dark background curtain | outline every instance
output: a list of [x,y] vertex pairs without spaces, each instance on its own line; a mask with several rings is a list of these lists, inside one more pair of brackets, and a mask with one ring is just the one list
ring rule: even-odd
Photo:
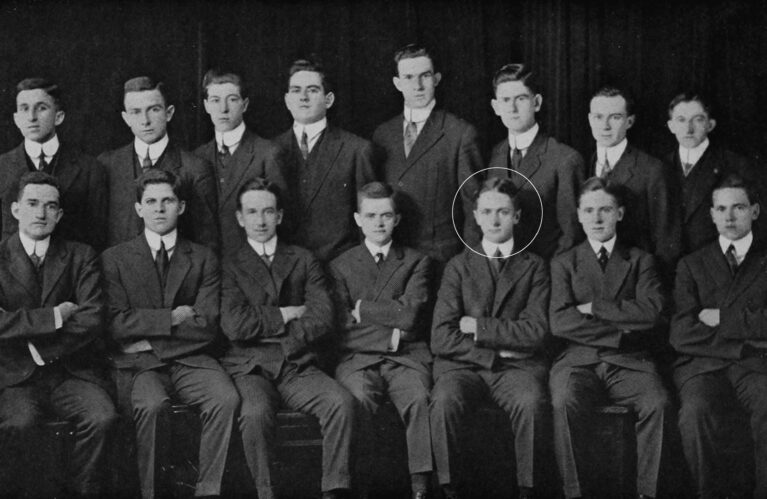
[[24,77],[43,74],[57,80],[65,91],[67,116],[59,135],[93,154],[125,144],[133,138],[120,117],[122,83],[129,77],[147,73],[159,76],[170,86],[177,109],[170,135],[190,148],[210,139],[213,130],[201,104],[200,78],[213,65],[235,65],[251,83],[250,106],[245,121],[260,134],[270,138],[287,129],[292,121],[283,103],[287,69],[293,58],[316,52],[330,69],[337,97],[331,117],[337,124],[367,138],[376,126],[401,110],[401,98],[391,83],[393,51],[407,42],[418,41],[434,47],[443,79],[438,89],[438,103],[476,125],[487,149],[505,136],[505,130],[490,108],[492,73],[505,62],[527,62],[535,68],[544,87],[541,122],[548,131],[588,156],[593,148],[587,117],[589,96],[599,87],[608,83],[627,88],[635,96],[637,121],[629,137],[658,156],[676,147],[666,127],[668,101],[679,91],[694,86],[713,97],[718,125],[713,137],[735,150],[759,158],[767,154],[767,93],[764,82],[767,71],[767,3],[760,0],[659,2],[615,0],[475,1],[274,1],[200,2],[5,2],[0,5],[0,150],[9,150],[21,140],[11,118],[15,107],[15,84]]

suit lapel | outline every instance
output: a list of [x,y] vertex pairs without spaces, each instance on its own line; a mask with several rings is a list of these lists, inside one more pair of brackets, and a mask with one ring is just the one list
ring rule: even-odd
[[328,125],[324,132],[324,137],[322,137],[317,147],[319,147],[318,153],[312,167],[316,170],[311,173],[312,183],[308,198],[307,209],[311,206],[327,176],[333,168],[343,146],[343,143],[337,130]]
[[[279,304],[279,294],[271,273],[254,249],[249,244],[245,244],[239,249],[237,265],[242,274],[248,276],[257,284],[258,288],[263,289],[267,294],[273,298],[273,303]],[[275,255],[274,260],[278,257]]]
[[[225,181],[220,203],[222,206],[231,196],[235,194],[240,185],[240,181],[250,169],[256,153],[256,142],[254,134],[246,128],[240,143],[231,158],[228,177]],[[215,140],[213,141],[214,157],[216,157],[217,147]]]
[[624,185],[633,176],[637,157],[636,150],[635,152],[630,144],[629,143],[618,161],[613,167],[610,177],[613,181]]
[[171,140],[168,144],[160,159],[155,166],[167,171],[173,172],[174,174],[178,174],[178,170],[182,168],[180,153],[179,149],[178,149]]
[[40,299],[42,292],[39,286],[34,267],[31,261],[25,251],[17,232],[9,238],[7,247],[8,251],[8,257],[11,263],[9,267],[9,272],[28,293],[35,303]]
[[[710,146],[692,170],[686,180],[682,174],[683,181],[691,184],[690,189],[691,197],[687,201],[686,205],[685,221],[698,209],[701,204],[710,200],[710,194],[718,179],[719,171],[716,167],[716,151],[712,151]],[[681,171],[681,161],[678,152],[674,155],[679,163],[676,167]]]
[[52,291],[57,285],[63,274],[67,268],[67,252],[57,243],[56,239],[52,237],[50,243],[42,268],[43,270],[43,288],[41,296],[41,303],[45,305]]
[[[484,314],[494,314],[494,299],[497,294],[495,291],[496,285],[488,261],[481,244],[477,244],[472,251],[463,253],[462,257],[466,259],[474,289],[479,291],[478,295],[470,298],[471,300],[480,304],[482,308],[481,311]],[[479,310],[474,311],[479,313]]]
[[730,305],[738,296],[748,289],[754,280],[758,278],[765,279],[765,267],[767,264],[767,255],[763,248],[759,248],[755,247],[755,241],[740,266],[734,278],[730,287],[725,301],[726,305]]
[[143,222],[134,210],[135,196],[135,181],[134,172],[136,155],[133,142],[116,152],[114,161],[109,170],[110,185],[118,187],[110,189],[110,207],[126,207],[120,210],[119,215],[122,220],[111,220],[110,225],[125,228],[120,230],[120,235],[127,233],[131,238],[143,232]]
[[176,247],[171,258],[170,258],[167,278],[164,289],[164,305],[169,306],[174,303],[174,299],[191,267],[190,254],[192,251],[190,244],[184,239],[178,238]]
[[[374,297],[374,300],[377,300],[396,271],[402,266],[403,262],[402,260],[404,255],[403,250],[393,244],[390,249],[388,256],[378,271],[373,293]],[[363,243],[362,248],[367,254],[369,260],[372,261],[371,255]]]
[[728,289],[732,283],[732,279],[728,264],[722,252],[717,240],[708,247],[706,261],[707,265],[705,269],[713,282],[715,282],[718,289]]
[[492,310],[492,315],[497,316],[501,306],[504,302],[507,296],[514,288],[516,284],[528,270],[531,264],[529,259],[525,253],[520,253],[506,259],[496,284],[495,297]]
[[278,301],[283,282],[290,274],[293,268],[296,264],[297,260],[292,250],[281,244],[278,239],[277,247],[271,265],[271,275],[274,282],[276,293],[276,297]]
[[154,256],[143,233],[130,241],[130,247],[129,258],[131,258],[130,266],[134,271],[135,276],[141,281],[143,290],[147,297],[147,302],[154,304],[163,303],[163,295],[158,274],[154,262]]
[[11,171],[3,172],[4,175],[8,175],[9,178],[18,178],[25,173],[29,171],[29,166],[27,162],[28,161],[24,145],[24,141],[14,150],[13,159],[11,166]]
[[[438,110],[433,110],[426,121],[413,146],[410,153],[406,159],[406,169],[400,175],[400,177],[411,167],[429,150],[444,136],[443,125],[445,116],[444,111]],[[400,134],[403,153],[404,151],[404,134],[402,131]]]
[[612,299],[616,298],[631,269],[628,250],[618,243],[616,244],[606,266],[602,280],[603,284],[603,298]]
[[80,173],[81,169],[76,155],[70,151],[71,150],[62,143],[57,153],[56,164],[56,177],[60,186],[61,192],[67,192]]
[[[539,131],[527,151],[520,164],[519,173],[520,173],[529,179],[531,179],[541,165],[541,161],[540,156],[546,153],[546,144],[547,138],[543,132]],[[518,183],[517,187],[522,188],[527,182],[523,179],[519,178],[515,183]]]

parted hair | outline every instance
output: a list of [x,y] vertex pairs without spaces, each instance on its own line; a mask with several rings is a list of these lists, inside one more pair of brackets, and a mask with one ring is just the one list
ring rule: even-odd
[[625,206],[625,197],[622,191],[621,186],[603,178],[594,176],[582,182],[579,192],[578,199],[579,204],[582,196],[590,192],[603,191],[612,197],[619,207]]
[[317,56],[311,55],[310,57],[297,59],[293,61],[288,71],[287,83],[289,89],[290,80],[295,73],[302,71],[317,72],[320,76],[324,93],[329,93],[333,91],[333,84],[327,73],[325,66]]
[[495,94],[499,85],[506,82],[518,81],[525,85],[534,95],[540,93],[540,87],[531,69],[525,63],[511,63],[503,66],[495,72],[492,82],[493,86],[493,93]]
[[145,91],[158,90],[162,96],[166,107],[170,104],[170,98],[167,89],[162,81],[158,81],[149,76],[139,76],[130,79],[125,82],[123,88],[123,99],[129,92],[140,92]]
[[276,208],[281,211],[282,207],[282,190],[278,185],[262,177],[257,177],[249,180],[242,185],[238,191],[237,196],[237,210],[242,211],[242,197],[246,192],[253,191],[266,191],[272,193],[276,199]]
[[698,102],[710,119],[713,117],[711,103],[705,95],[695,91],[688,91],[677,94],[670,102],[668,109],[669,118],[673,118],[673,110],[678,104],[686,102]]
[[396,200],[396,193],[389,183],[374,181],[366,184],[357,191],[357,210],[360,210],[362,201],[365,199],[383,199],[390,198],[395,212],[395,213],[399,213],[399,212]]
[[136,188],[136,199],[140,204],[145,190],[148,185],[167,184],[171,186],[173,192],[179,200],[184,200],[182,193],[180,178],[171,172],[156,168],[151,168],[138,177],[135,182]]
[[433,52],[423,45],[414,43],[410,43],[398,49],[395,53],[393,59],[393,69],[395,77],[399,75],[399,70],[398,65],[401,60],[422,57],[428,57],[432,63],[433,70],[437,72],[438,65]]
[[622,97],[625,102],[626,112],[627,116],[632,116],[634,109],[634,101],[630,94],[625,90],[610,86],[604,86],[595,92],[591,97],[590,102],[597,97]]
[[49,95],[53,100],[55,105],[58,110],[64,110],[64,103],[63,103],[61,90],[58,84],[46,78],[40,77],[32,77],[21,80],[16,86],[16,97],[21,91],[40,89]]
[[750,204],[759,203],[759,199],[758,190],[754,187],[755,182],[736,173],[731,173],[720,180],[712,190],[711,203],[713,206],[713,196],[716,191],[727,188],[741,189],[745,192]]
[[519,190],[513,182],[508,178],[500,178],[496,177],[484,181],[475,192],[473,198],[473,205],[476,210],[477,204],[479,198],[483,193],[493,191],[508,195],[509,196],[515,209],[519,209],[518,194]]
[[[20,202],[26,185],[49,185],[57,189],[60,195],[61,189],[58,180],[53,176],[47,173],[40,171],[32,171],[26,173],[20,177],[16,185],[16,200]],[[61,208],[61,195],[59,202]]]
[[249,90],[245,79],[238,73],[233,71],[228,68],[222,68],[216,67],[208,70],[203,77],[202,86],[203,98],[208,99],[208,86],[215,84],[219,84],[230,83],[238,87],[240,96],[243,99],[248,98]]

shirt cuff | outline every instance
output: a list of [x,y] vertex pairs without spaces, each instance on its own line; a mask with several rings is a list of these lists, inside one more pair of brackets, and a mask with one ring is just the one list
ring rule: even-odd
[[63,321],[61,313],[58,306],[57,306],[53,308],[54,316],[55,329],[60,329],[63,325]]
[[401,330],[398,328],[394,328],[391,336],[388,351],[391,352],[397,352],[399,347],[401,336]]

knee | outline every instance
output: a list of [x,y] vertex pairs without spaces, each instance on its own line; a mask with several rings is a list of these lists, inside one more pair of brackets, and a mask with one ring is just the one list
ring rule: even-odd
[[352,394],[339,385],[337,389],[328,391],[325,400],[331,414],[348,418],[353,418],[358,406],[358,402]]
[[215,413],[227,417],[233,416],[237,411],[240,405],[240,397],[233,385],[224,389],[222,388],[217,390],[211,400],[210,407],[206,407],[203,412]]
[[457,391],[447,389],[441,385],[437,384],[432,391],[429,400],[430,415],[444,415],[449,417],[459,415],[463,412],[462,407],[463,406],[462,399]]
[[583,414],[588,408],[584,399],[578,397],[575,391],[564,389],[552,389],[551,396],[551,404],[554,415],[571,415]]
[[531,390],[518,395],[514,403],[513,410],[519,411],[522,414],[526,414],[537,419],[545,414],[550,406],[547,397],[542,392]]
[[637,412],[639,417],[655,415],[662,415],[671,409],[671,402],[665,390],[660,389],[648,391],[639,401],[635,409]]
[[105,407],[98,410],[91,411],[83,417],[83,425],[91,431],[100,434],[106,434],[112,431],[118,423],[118,416],[113,407]]
[[171,412],[171,403],[168,397],[159,397],[155,398],[149,398],[133,399],[133,417],[135,421],[162,418],[168,418]]
[[40,418],[39,414],[31,408],[27,409],[26,408],[7,415],[0,423],[0,433],[9,437],[22,437],[32,431],[38,425]]
[[243,401],[240,411],[239,418],[239,425],[242,433],[250,433],[254,432],[261,433],[267,433],[271,431],[275,424],[275,415],[276,409],[269,404],[261,401]]
[[679,425],[683,427],[687,425],[707,419],[716,413],[719,412],[712,398],[699,395],[683,397],[679,413]]

